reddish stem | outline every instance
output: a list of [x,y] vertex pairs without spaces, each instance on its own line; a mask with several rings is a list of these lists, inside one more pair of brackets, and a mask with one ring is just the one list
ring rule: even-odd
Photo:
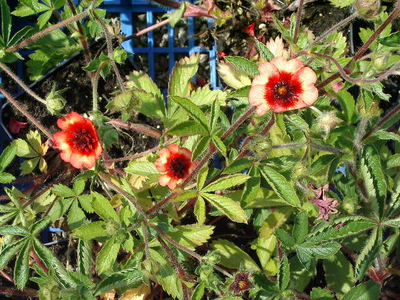
[[31,256],[35,261],[40,268],[41,268],[47,275],[49,271],[48,269],[41,260],[38,256],[34,250],[31,250],[30,254]]
[[154,138],[159,139],[162,137],[162,132],[161,132],[150,127],[142,124],[130,124],[117,119],[115,120],[110,120],[108,123],[115,126],[124,128],[128,130],[132,130],[137,132]]

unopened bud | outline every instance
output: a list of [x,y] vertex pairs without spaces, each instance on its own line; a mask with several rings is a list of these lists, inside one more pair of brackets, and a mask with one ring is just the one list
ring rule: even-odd
[[55,86],[53,88],[49,94],[46,98],[46,106],[48,110],[52,115],[56,115],[60,113],[64,107],[66,103],[66,100],[62,97],[62,93],[63,93],[68,89],[65,89],[58,91],[55,90]]
[[330,133],[331,129],[335,128],[342,120],[337,117],[335,111],[327,111],[320,114],[317,118],[317,128],[324,131],[327,136]]
[[359,15],[367,19],[373,18],[375,16],[379,13],[381,2],[380,0],[356,0],[354,4]]
[[382,53],[376,53],[378,54],[374,55],[372,62],[374,66],[377,70],[382,70],[386,69],[387,61],[387,55]]

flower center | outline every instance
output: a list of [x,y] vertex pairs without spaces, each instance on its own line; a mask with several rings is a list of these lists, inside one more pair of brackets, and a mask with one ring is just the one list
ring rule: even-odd
[[168,174],[169,176],[177,179],[181,179],[185,177],[188,171],[190,162],[189,160],[182,156],[178,156],[170,159],[169,165],[167,171],[168,169]]
[[95,148],[96,142],[96,138],[91,135],[85,128],[82,128],[72,133],[72,137],[70,138],[71,146],[75,149],[83,153],[88,153],[92,152]]
[[291,92],[290,86],[289,86],[284,82],[279,82],[275,87],[274,91],[275,95],[276,98],[281,99],[285,99],[291,96],[292,93]]

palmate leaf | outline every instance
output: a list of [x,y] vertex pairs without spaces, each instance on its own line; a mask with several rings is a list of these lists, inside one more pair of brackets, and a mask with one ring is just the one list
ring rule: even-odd
[[30,234],[30,232],[26,229],[22,227],[15,225],[5,225],[0,228],[0,235],[15,235],[26,236]]
[[200,196],[201,196],[209,202],[216,208],[232,220],[239,223],[247,223],[247,217],[244,211],[241,207],[239,203],[227,197],[214,194],[206,193],[201,192]]
[[89,277],[91,270],[91,261],[92,245],[92,241],[88,241],[80,239],[79,239],[77,247],[77,252],[78,270],[81,274],[88,275]]
[[361,280],[364,276],[365,272],[375,259],[379,252],[382,244],[382,227],[375,227],[372,232],[369,239],[357,259],[355,269],[355,275],[357,280]]
[[229,268],[236,269],[242,268],[246,270],[255,270],[259,271],[260,269],[258,265],[254,261],[247,253],[233,243],[226,240],[219,239],[211,243],[211,248],[217,250],[221,256],[220,264]]
[[212,234],[214,230],[214,226],[204,225],[201,226],[196,224],[188,225],[176,226],[173,232],[169,232],[168,235],[174,240],[180,244],[184,246],[192,249],[205,243],[210,239]]
[[375,147],[368,145],[364,147],[361,155],[360,168],[361,174],[363,178],[365,187],[368,197],[371,202],[373,213],[380,219],[383,217],[386,196],[387,192],[387,187],[386,180],[385,176],[383,172],[379,154],[375,148]]
[[26,237],[6,246],[1,250],[0,255],[0,270],[3,269],[14,256],[25,244],[29,242],[29,237]]
[[85,224],[79,227],[72,232],[72,235],[79,238],[86,240],[89,240],[109,235],[108,234],[107,227],[107,223],[103,221],[98,221],[86,224]]
[[93,198],[92,203],[92,207],[97,214],[104,220],[107,221],[114,220],[115,222],[119,222],[119,218],[117,214],[111,204],[109,200],[102,195],[96,192],[94,192],[93,194],[92,192]]
[[183,97],[187,96],[188,91],[188,87],[190,79],[197,73],[200,56],[199,54],[194,54],[189,57],[185,57],[178,61],[172,71],[168,88],[168,96],[176,96]]
[[9,44],[8,43],[11,31],[11,21],[10,8],[7,4],[7,0],[0,0],[1,16],[1,28],[2,30],[1,35],[3,39],[5,45]]
[[377,282],[371,281],[367,281],[369,282],[362,283],[358,285],[354,288],[349,291],[342,299],[343,300],[378,300],[380,297],[381,293],[380,288],[381,290],[381,286]]
[[222,177],[211,183],[202,189],[202,192],[210,192],[220,190],[224,190],[231,187],[242,184],[247,181],[250,177],[248,175],[242,174],[236,174],[234,175],[230,175]]
[[119,251],[121,247],[121,245],[118,241],[118,237],[114,235],[114,237],[110,239],[104,244],[97,257],[96,264],[96,269],[99,275],[106,272],[112,270],[112,266],[116,260]]
[[31,241],[29,238],[28,240],[24,245],[19,254],[15,263],[14,270],[14,281],[18,289],[23,290],[28,280],[29,274],[29,259],[31,247]]
[[188,114],[196,121],[198,122],[199,126],[202,126],[207,132],[211,132],[210,131],[208,127],[208,123],[207,119],[205,115],[199,107],[189,100],[185,98],[176,96],[170,96],[171,101],[172,100],[176,103]]
[[108,276],[98,284],[95,291],[95,295],[97,296],[111,290],[121,288],[127,286],[131,288],[135,288],[142,284],[143,273],[139,270],[135,269],[129,269],[114,273]]

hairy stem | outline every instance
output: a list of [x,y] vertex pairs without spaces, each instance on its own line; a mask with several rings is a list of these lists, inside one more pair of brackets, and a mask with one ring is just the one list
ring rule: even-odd
[[2,88],[0,88],[0,93],[2,93],[13,106],[19,111],[43,133],[46,135],[49,140],[52,140],[52,133],[46,128],[36,119],[26,110],[6,91]]
[[346,155],[344,154],[349,154],[348,152],[331,146],[323,145],[319,144],[315,142],[311,141],[310,143],[312,147],[318,150],[330,152],[335,154]]
[[14,46],[7,49],[6,48],[6,52],[13,52],[23,47],[24,47],[30,43],[35,41],[40,38],[52,32],[53,31],[63,27],[79,20],[88,16],[89,14],[88,10],[85,11],[72,17],[62,21],[39,32],[30,37],[18,44]]
[[103,62],[93,76],[91,76],[92,90],[92,107],[93,111],[98,111],[98,84],[100,76],[102,70],[107,64],[107,62]]
[[46,101],[42,98],[40,97],[25,84],[17,75],[13,73],[11,69],[9,69],[6,65],[1,62],[0,63],[0,68],[4,70],[3,71],[7,73],[7,75],[13,79],[21,88],[36,100],[45,105],[46,105]]
[[304,4],[304,0],[300,0],[296,16],[295,33],[294,31],[293,43],[296,44],[297,42],[300,26],[301,22],[301,18]]
[[152,25],[144,29],[139,31],[132,35],[128,36],[124,38],[124,41],[127,41],[133,38],[147,33],[158,28],[167,24],[170,22],[170,19],[166,19],[162,21]]
[[117,119],[113,120],[111,120],[107,123],[115,126],[124,128],[128,130],[132,130],[137,132],[154,138],[159,139],[162,137],[162,132],[158,130],[154,129],[149,126],[141,124],[130,124]]

